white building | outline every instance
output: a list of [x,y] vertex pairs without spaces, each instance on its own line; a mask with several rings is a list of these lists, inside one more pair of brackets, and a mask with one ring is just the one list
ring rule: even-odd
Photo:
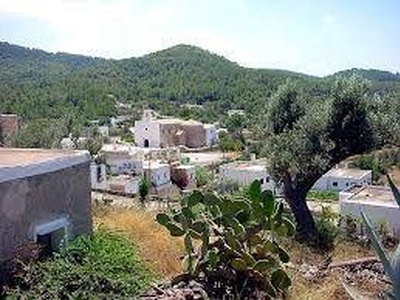
[[400,209],[394,198],[390,188],[381,186],[355,186],[339,193],[340,214],[343,216],[348,216],[359,221],[361,220],[361,211],[364,212],[374,227],[379,227],[379,225],[387,225],[394,235],[400,238]]
[[251,184],[254,180],[259,180],[261,184],[262,190],[270,190],[275,191],[276,187],[274,182],[268,173],[266,167],[266,160],[254,160],[252,161],[239,161],[227,164],[221,165],[219,169],[220,176],[224,179],[231,180],[238,183],[238,184],[247,186]]
[[109,173],[118,175],[119,174],[124,174],[141,175],[143,172],[143,154],[136,148],[128,145],[114,144],[104,144],[100,152],[103,157],[104,157]]
[[137,177],[133,177],[129,175],[120,175],[116,176],[112,176],[108,181],[109,189],[111,192],[123,194],[128,195],[138,194],[139,190],[139,185],[140,179]]
[[216,126],[212,124],[205,124],[192,120],[184,120],[173,118],[155,119],[151,111],[145,109],[142,119],[138,121],[135,121],[135,142],[139,147],[148,148],[164,148],[180,146],[190,148],[199,148],[210,147],[216,144],[218,140],[218,136]]
[[106,175],[106,166],[103,164],[97,164],[92,162],[90,166],[91,174],[91,185],[92,189],[101,190],[108,190],[108,185]]
[[216,126],[213,124],[205,124],[204,126],[206,133],[206,145],[207,147],[211,147],[217,144],[218,142],[218,135]]
[[143,164],[143,169],[145,178],[147,178],[150,182],[152,186],[157,188],[162,186],[171,184],[171,176],[170,165],[168,164],[161,163],[158,161],[144,161]]
[[352,186],[361,185],[372,185],[372,170],[365,170],[345,168],[334,168],[329,171],[320,178],[314,185],[312,189],[319,190],[334,190],[339,191],[344,190]]

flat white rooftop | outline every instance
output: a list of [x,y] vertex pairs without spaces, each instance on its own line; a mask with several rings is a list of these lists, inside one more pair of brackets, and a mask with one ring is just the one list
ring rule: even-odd
[[326,176],[340,178],[360,179],[367,175],[371,174],[372,170],[364,170],[348,168],[336,168],[332,169],[323,175]]
[[28,177],[50,172],[52,172],[90,161],[90,155],[87,151],[48,149],[32,149],[10,148],[0,148],[0,182],[8,181],[20,178]]
[[169,167],[169,164],[158,162],[160,161],[143,161],[143,169],[156,169],[165,167]]
[[369,185],[371,186],[364,186],[360,187],[360,186],[353,187],[345,191],[347,193],[352,193],[352,195],[341,201],[351,202],[355,202],[363,204],[374,205],[397,206],[396,202],[390,188],[383,186],[375,186]]
[[221,168],[224,169],[233,169],[251,171],[266,171],[266,160],[260,159],[261,160],[245,161],[238,161],[222,165]]

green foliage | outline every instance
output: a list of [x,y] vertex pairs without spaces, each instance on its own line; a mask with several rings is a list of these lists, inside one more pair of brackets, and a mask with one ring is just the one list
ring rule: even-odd
[[229,134],[230,133],[221,132],[219,135],[219,139],[218,144],[221,151],[225,152],[236,151],[240,151],[242,150],[244,146],[243,141],[237,138],[234,138],[233,135]]
[[139,192],[140,198],[143,202],[145,200],[149,192],[150,187],[150,183],[148,179],[144,178],[142,178],[139,184]]
[[338,214],[334,212],[330,206],[321,206],[321,215],[316,218],[316,226],[318,230],[320,239],[320,243],[327,249],[333,249],[335,239],[339,235],[340,231],[337,223],[339,216]]
[[314,200],[324,202],[329,202],[338,201],[339,197],[339,193],[338,191],[330,190],[310,190],[307,195],[307,199],[312,200]]
[[350,161],[349,166],[350,167],[358,168],[364,170],[372,170],[372,179],[374,183],[378,183],[382,175],[385,175],[390,167],[395,165],[398,166],[400,162],[400,150],[396,147],[397,148],[384,149],[380,151],[375,152],[368,154],[358,156],[354,158]]
[[276,297],[286,291],[292,283],[281,265],[289,261],[289,257],[285,250],[278,244],[278,238],[291,235],[294,231],[294,227],[291,221],[283,215],[283,204],[275,199],[271,191],[261,191],[260,181],[253,181],[246,197],[217,196],[213,193],[203,193],[196,191],[189,196],[181,200],[181,209],[157,215],[157,221],[168,229],[171,235],[184,238],[186,254],[183,262],[186,274],[178,278],[193,278],[204,280],[212,296],[217,298],[229,293],[242,298],[254,298],[258,291],[262,291],[269,297]]
[[200,166],[196,166],[195,170],[195,174],[197,183],[197,186],[200,187],[204,186],[208,184],[212,181],[213,177],[210,171],[208,170],[204,167]]
[[76,239],[58,254],[46,261],[32,262],[22,268],[13,282],[8,293],[9,298],[24,299],[118,299],[133,298],[149,286],[156,276],[141,262],[137,251],[129,241],[121,235],[100,230],[90,236],[83,236]]
[[313,218],[306,204],[306,198],[307,194],[314,184],[321,176],[338,163],[352,155],[366,152],[377,146],[371,121],[367,109],[366,95],[368,95],[365,83],[358,78],[340,79],[331,91],[330,100],[313,98],[289,83],[282,87],[275,96],[271,98],[268,107],[272,109],[267,116],[265,124],[268,131],[263,136],[266,146],[263,152],[269,159],[269,170],[275,181],[282,184],[286,199],[291,205],[301,236],[308,241],[314,241],[318,236]]

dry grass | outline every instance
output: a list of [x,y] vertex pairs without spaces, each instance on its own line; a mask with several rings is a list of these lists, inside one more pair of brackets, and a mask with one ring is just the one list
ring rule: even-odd
[[[290,290],[290,294],[289,299],[312,300],[316,300],[325,299],[329,300],[338,299],[350,299],[345,292],[341,282],[342,282],[343,275],[340,270],[333,270],[326,276],[319,278],[311,282],[307,280],[296,270],[291,269],[290,272],[293,284]],[[344,240],[339,240],[332,252],[327,254],[317,253],[295,242],[293,242],[286,247],[290,253],[291,258],[291,262],[297,266],[304,264],[310,264],[319,266],[329,258],[334,262],[343,261],[375,255],[374,251],[357,244]],[[370,295],[380,289],[379,283],[365,282],[357,286],[357,289]]]
[[142,258],[149,263],[158,274],[169,278],[181,272],[181,264],[180,257],[184,254],[183,241],[177,238],[172,238],[167,230],[155,221],[155,214],[139,209],[108,208],[105,210],[98,210],[95,212],[94,219],[96,225],[106,227],[104,228],[120,231],[126,234],[139,249]]
[[[94,217],[96,225],[100,225],[113,230],[122,231],[131,238],[133,243],[139,247],[142,257],[153,266],[154,270],[163,276],[169,278],[181,272],[181,263],[180,258],[184,253],[183,242],[181,239],[171,237],[166,229],[155,222],[155,217],[154,213],[147,212],[140,209],[108,208],[105,210],[97,210]],[[343,276],[339,271],[330,272],[328,276],[322,277],[312,282],[308,281],[302,277],[296,267],[289,270],[293,284],[290,290],[289,299],[311,300],[328,299],[349,299],[346,294],[341,284]],[[338,242],[334,250],[328,254],[315,253],[312,250],[292,241],[284,245],[290,254],[292,263],[296,266],[300,266],[303,264],[321,265],[329,256],[333,261],[342,261],[374,255],[374,251],[347,241],[342,241]],[[375,291],[380,287],[375,287],[376,283],[366,282],[357,287],[361,291]]]

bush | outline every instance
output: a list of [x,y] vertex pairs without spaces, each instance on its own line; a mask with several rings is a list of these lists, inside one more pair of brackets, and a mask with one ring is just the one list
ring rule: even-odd
[[326,202],[333,201],[338,201],[339,197],[339,193],[338,191],[328,190],[323,191],[315,190],[310,190],[307,195],[308,200],[309,199],[313,199],[313,200]]
[[335,239],[339,235],[340,231],[339,227],[337,225],[338,214],[334,212],[330,206],[322,206],[322,211],[320,216],[316,220],[316,225],[319,233],[319,237],[318,242],[320,243],[319,247],[329,250],[333,248]]
[[169,214],[161,213],[157,215],[157,221],[170,231],[171,236],[180,237],[184,239],[186,255],[183,262],[185,273],[175,278],[173,282],[187,281],[194,279],[203,283],[211,299],[233,298],[232,299],[261,299],[284,295],[291,282],[283,267],[282,263],[287,263],[290,258],[286,251],[279,245],[277,237],[293,235],[294,229],[293,223],[283,215],[283,203],[276,200],[271,191],[261,191],[260,181],[254,181],[250,186],[247,197],[218,197],[212,193],[203,194],[198,191],[193,192],[190,196],[181,200],[181,210],[172,210]]
[[142,178],[142,179],[139,184],[139,195],[142,202],[145,200],[149,192],[150,186],[150,182],[146,178]]
[[52,258],[41,262],[32,262],[20,269],[12,282],[6,296],[21,299],[92,299],[99,298],[110,299],[134,297],[147,288],[155,276],[140,260],[137,251],[125,237],[106,231],[100,230],[91,236],[83,236],[76,239]]
[[212,181],[212,175],[210,171],[209,171],[204,167],[199,166],[197,167],[196,167],[195,171],[197,186],[200,187],[204,186],[208,184]]

